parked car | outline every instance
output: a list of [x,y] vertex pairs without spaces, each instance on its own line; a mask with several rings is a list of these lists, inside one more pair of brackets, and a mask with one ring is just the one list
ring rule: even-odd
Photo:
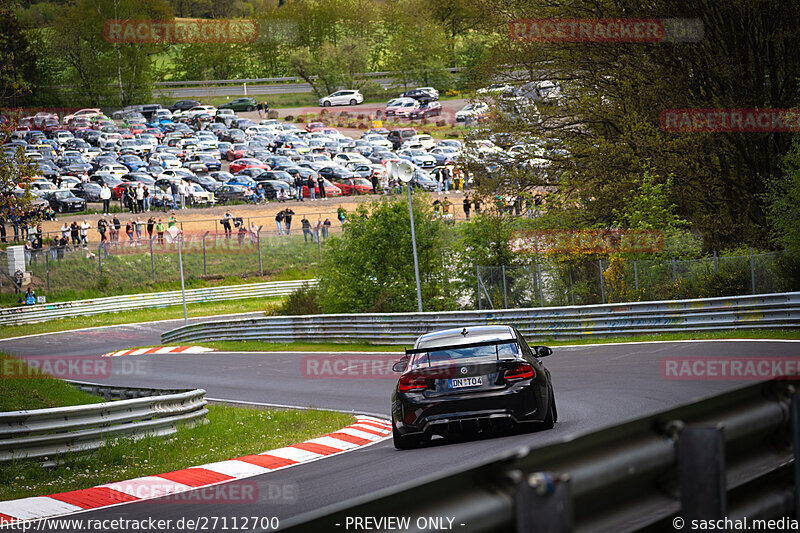
[[428,102],[440,99],[439,98],[439,93],[434,89],[430,87],[424,87],[422,88],[418,88],[407,91],[402,94],[402,97],[412,98],[421,102]]
[[173,114],[177,111],[186,111],[194,107],[201,105],[201,103],[195,100],[179,100],[169,107],[170,110]]
[[245,201],[246,187],[241,185],[225,183],[215,191],[215,196],[218,202],[223,204],[233,201]]
[[373,190],[371,182],[363,178],[351,178],[337,181],[332,181],[334,185],[339,188],[344,196],[348,196],[360,194],[368,194],[373,192]]
[[409,115],[409,118],[414,119],[422,119],[434,116],[440,116],[442,111],[442,107],[440,103],[436,101],[429,101],[431,102],[422,103],[418,108],[413,110]]
[[539,359],[553,354],[547,346],[529,346],[517,329],[509,326],[476,326],[428,333],[418,338],[412,350],[406,350],[405,356],[392,367],[394,371],[401,373],[392,396],[392,424],[394,446],[399,449],[417,448],[436,434],[448,438],[458,437],[472,429],[497,430],[517,427],[525,429],[552,429],[558,418],[551,376]]
[[416,130],[412,128],[401,128],[397,129],[391,130],[387,136],[388,140],[392,142],[393,148],[395,150],[399,149],[402,144],[407,140],[417,134]]
[[255,110],[257,105],[257,101],[251,97],[241,97],[235,99],[231,101],[218,106],[218,109],[230,109],[234,111],[247,111],[249,112]]
[[100,194],[102,189],[100,184],[89,182],[84,183],[80,183],[73,188],[72,191],[77,197],[82,198],[88,202],[100,202],[101,200]]
[[485,119],[490,108],[487,104],[482,102],[475,102],[468,104],[458,111],[456,112],[455,117],[456,122],[467,122]]
[[403,117],[410,117],[411,112],[419,108],[420,104],[418,100],[411,98],[399,98],[390,101],[384,111],[385,116],[390,117],[394,116]]
[[362,94],[357,90],[341,90],[320,99],[318,104],[323,107],[328,107],[334,105],[356,105],[362,103],[364,99]]
[[86,200],[75,195],[71,190],[60,189],[58,190],[45,192],[42,196],[43,199],[47,200],[51,208],[57,213],[85,211],[86,207]]

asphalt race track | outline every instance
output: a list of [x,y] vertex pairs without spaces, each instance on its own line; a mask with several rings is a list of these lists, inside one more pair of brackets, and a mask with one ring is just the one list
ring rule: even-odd
[[[799,342],[765,341],[711,341],[628,344],[555,348],[552,356],[544,360],[554,379],[559,418],[554,430],[450,444],[437,444],[413,451],[395,451],[390,439],[355,451],[241,481],[257,484],[261,500],[255,503],[215,504],[160,503],[157,499],[72,515],[73,518],[173,519],[206,517],[269,516],[284,519],[413,480],[421,476],[476,464],[519,447],[543,445],[744,385],[742,381],[662,379],[660,362],[666,357],[779,357],[800,355]],[[343,410],[389,417],[389,396],[395,382],[390,378],[309,378],[303,364],[305,354],[289,353],[258,354],[217,352],[201,354],[172,354],[116,357],[113,365],[129,365],[138,360],[136,371],[114,373],[88,381],[121,385],[172,388],[205,388],[208,398]],[[160,332],[180,324],[180,320],[70,332],[0,341],[0,349],[28,358],[40,356],[91,357],[122,348],[158,344]],[[356,354],[313,354],[330,360],[353,358]],[[346,530],[331,524],[330,531]],[[266,531],[259,528],[236,531]],[[162,531],[187,531],[176,528]],[[469,531],[469,524],[459,530]]]

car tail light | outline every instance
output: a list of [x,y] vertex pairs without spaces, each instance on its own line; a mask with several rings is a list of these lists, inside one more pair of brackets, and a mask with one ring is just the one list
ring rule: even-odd
[[514,367],[505,371],[505,377],[506,381],[517,381],[527,379],[534,378],[536,374],[532,366],[528,363],[517,363]]
[[425,377],[413,374],[404,374],[399,381],[399,391],[405,392],[423,390],[427,388],[427,381]]

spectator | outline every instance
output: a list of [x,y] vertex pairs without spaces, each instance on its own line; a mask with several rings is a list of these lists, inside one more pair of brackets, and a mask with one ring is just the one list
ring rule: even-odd
[[142,221],[140,217],[137,217],[135,224],[135,229],[137,240],[136,244],[137,246],[141,246],[141,240],[144,222]]
[[116,244],[119,240],[119,234],[121,227],[121,223],[117,215],[115,214],[112,220],[111,225],[109,229],[110,237],[110,242]]
[[343,225],[345,221],[346,215],[346,210],[340,205],[337,209],[337,217],[343,227]]
[[285,225],[286,235],[290,235],[292,216],[296,213],[290,208],[286,208],[284,211],[284,221]]
[[263,103],[260,102],[256,104],[256,109],[258,113],[259,118],[261,118],[263,109],[264,108]]
[[245,200],[249,202],[257,203],[257,199],[256,195],[253,190],[250,186],[247,186],[244,196]]
[[325,220],[323,223],[322,231],[322,235],[323,239],[327,239],[331,225],[331,221],[327,216]]
[[126,233],[128,238],[128,242],[129,246],[133,246],[135,245],[134,240],[134,223],[130,220],[128,220],[126,224]]
[[147,225],[147,231],[150,242],[152,242],[155,224],[156,220],[152,216],[148,218]]
[[266,203],[266,194],[264,189],[262,183],[258,182],[255,192],[257,199],[257,203]]
[[180,205],[180,209],[186,209],[186,198],[188,191],[187,185],[184,180],[180,180],[177,186],[178,194]]
[[104,217],[99,218],[97,229],[99,234],[100,234],[101,244],[105,243],[107,239],[106,237],[106,233],[108,229],[108,224]]
[[279,188],[279,189],[276,195],[278,202],[285,202],[288,198],[288,196],[284,188]]
[[302,203],[303,199],[303,181],[300,175],[296,173],[294,180],[294,185],[297,192],[297,197]]
[[232,234],[231,219],[233,218],[230,210],[226,211],[226,212],[221,220],[221,223],[224,229],[226,239],[230,239]]
[[244,226],[243,224],[239,226],[238,233],[238,240],[240,247],[243,246],[244,242],[244,237],[247,235],[248,231]]
[[304,214],[301,221],[304,238],[304,240],[307,244],[309,235],[311,237],[311,241],[314,242],[314,236],[311,230],[311,224]]
[[468,221],[470,217],[471,203],[468,193],[464,198],[463,203],[463,210]]
[[322,223],[321,217],[318,217],[318,220],[314,228],[314,232],[315,240],[318,242],[320,242],[321,235]]
[[25,295],[25,304],[28,305],[35,305],[36,303],[36,295],[34,290],[30,287],[27,288]]
[[[317,184],[319,192],[319,196],[321,200],[326,198],[325,186],[325,182],[324,178],[320,175],[317,179]],[[309,178],[310,181],[313,182],[313,178]]]
[[[178,186],[173,179],[170,183],[170,191],[172,196],[173,202],[173,208],[177,208],[178,204],[178,193],[179,195]],[[166,213],[166,201],[163,208]]]
[[163,246],[165,244],[164,235],[165,231],[165,227],[161,219],[159,217],[155,226],[155,230],[157,234],[157,242]]
[[174,213],[175,212],[171,213],[168,219],[167,227],[170,228],[175,227],[177,220]]
[[60,228],[62,238],[64,238],[69,239],[70,233],[70,228],[69,224],[65,221],[62,225],[61,230]]
[[475,211],[476,216],[480,214],[481,210],[481,203],[479,198],[475,198],[474,202],[473,203]]
[[378,185],[378,177],[375,171],[373,171],[371,177],[371,181],[372,185],[373,193],[378,193],[379,190]]
[[88,229],[91,229],[91,225],[88,221],[84,219],[80,226],[80,236],[81,242],[84,247],[88,247]]
[[278,235],[283,235],[283,223],[285,212],[282,210],[277,213],[275,217],[276,225],[277,225]]
[[145,188],[143,184],[139,183],[137,187],[135,192],[136,196],[137,208],[138,213],[142,213],[144,210],[145,204],[144,200]]
[[143,206],[146,211],[149,212],[151,208],[151,197],[149,188],[145,186],[144,188],[143,186]]
[[125,201],[129,209],[129,213],[136,213],[137,204],[136,199],[136,194],[132,186],[126,186],[124,193],[125,197]]
[[101,189],[100,196],[103,203],[103,214],[110,214],[110,207],[111,191],[107,184],[104,183]]
[[307,180],[306,184],[309,190],[309,196],[312,201],[316,199],[315,195],[316,185],[314,178],[310,175]]
[[259,232],[259,228],[256,224],[255,222],[251,222],[250,229],[250,240],[252,245],[254,245],[258,242]]
[[80,243],[80,227],[77,222],[78,221],[73,221],[70,226],[70,234],[72,241],[72,246],[77,247]]

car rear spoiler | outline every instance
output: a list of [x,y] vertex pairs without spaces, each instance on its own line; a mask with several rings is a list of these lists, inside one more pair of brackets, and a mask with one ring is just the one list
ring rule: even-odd
[[455,345],[435,346],[425,348],[405,349],[405,358],[412,354],[423,353],[453,349],[459,349],[486,346],[517,343],[518,339],[507,339],[505,340],[494,340]]

